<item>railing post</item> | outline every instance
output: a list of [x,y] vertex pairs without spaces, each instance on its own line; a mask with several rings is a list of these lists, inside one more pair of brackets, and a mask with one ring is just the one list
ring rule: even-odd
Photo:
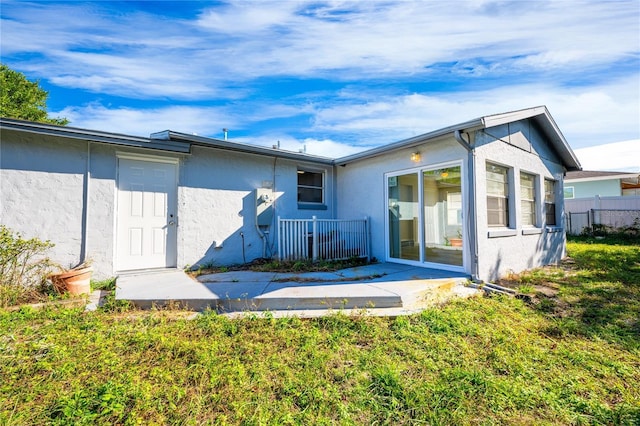
[[371,260],[371,251],[370,242],[369,223],[368,216],[364,216],[364,222],[365,244],[365,248],[366,252],[367,262],[368,264]]
[[312,259],[314,262],[317,260],[318,254],[318,241],[317,222],[317,218],[314,214],[314,216],[312,216]]
[[281,220],[280,216],[277,216],[277,224],[278,224],[277,228],[277,232],[278,238],[277,237],[278,247],[278,259],[281,260],[282,258],[282,238],[281,240],[282,235],[281,224]]

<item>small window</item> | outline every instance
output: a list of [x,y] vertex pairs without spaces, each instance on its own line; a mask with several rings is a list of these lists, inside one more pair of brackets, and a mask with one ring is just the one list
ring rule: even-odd
[[546,226],[556,226],[556,215],[555,192],[555,181],[545,179],[545,206]]
[[575,198],[574,187],[572,186],[568,186],[570,187],[564,187],[564,198],[567,199],[573,199]]
[[487,175],[487,206],[488,226],[493,227],[509,227],[509,201],[508,196],[509,192],[508,169],[504,167],[487,163],[486,167]]
[[297,174],[298,172],[298,203],[309,203],[320,204],[324,203],[324,173],[298,169]]
[[521,172],[520,176],[521,212],[522,226],[536,226],[536,207],[535,184],[535,176],[533,175]]

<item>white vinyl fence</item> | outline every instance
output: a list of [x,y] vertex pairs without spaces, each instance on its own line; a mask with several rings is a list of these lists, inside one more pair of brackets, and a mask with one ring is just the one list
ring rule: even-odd
[[282,219],[278,216],[278,255],[280,260],[301,260],[305,259],[320,260],[338,260],[352,258],[370,258],[369,218],[348,220],[330,219],[317,219],[314,215],[312,219]]
[[592,229],[594,225],[600,225],[612,229],[619,230],[633,226],[637,226],[640,222],[640,196],[632,196],[602,197],[596,196],[591,198],[569,199],[565,199],[565,209],[567,221],[567,229],[569,234],[575,235],[579,235],[587,228]]

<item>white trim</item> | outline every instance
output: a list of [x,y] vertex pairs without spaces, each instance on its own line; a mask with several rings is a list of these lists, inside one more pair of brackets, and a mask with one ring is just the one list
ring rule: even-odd
[[494,238],[507,237],[516,236],[518,232],[517,229],[507,228],[503,228],[501,229],[497,229],[489,230],[488,233],[488,238]]
[[612,180],[635,179],[640,179],[640,174],[634,173],[628,174],[610,175],[604,176],[600,176],[584,178],[566,178],[563,180],[567,183],[574,183],[595,181]]
[[177,267],[180,256],[179,250],[179,217],[180,159],[177,158],[126,152],[116,151],[116,164],[114,184],[113,237],[113,250],[112,267],[114,276],[126,271],[118,268],[118,221],[120,168],[120,159],[126,160],[145,161],[175,165],[175,194],[174,217],[176,230],[175,247],[175,267],[166,267],[170,269]]
[[179,164],[179,158],[154,155],[138,153],[126,152],[120,151],[116,151],[116,155],[117,159],[125,159],[141,161],[157,162],[173,164]]
[[522,235],[533,235],[540,234],[543,232],[542,228],[534,227],[532,228],[523,228],[522,231]]
[[[423,181],[421,173],[425,171],[435,170],[448,167],[460,167],[461,188],[463,207],[462,232],[465,239],[470,239],[468,222],[464,216],[467,210],[468,204],[467,172],[464,159],[459,159],[445,162],[430,164],[424,164],[416,167],[390,172],[383,173],[385,221],[384,227],[385,251],[384,257],[385,261],[444,270],[467,273],[467,268],[470,262],[470,254],[467,244],[463,244],[462,251],[463,266],[436,263],[423,261],[424,257],[424,196]],[[388,178],[407,174],[418,174],[418,221],[419,261],[395,258],[390,257],[389,226],[389,210],[388,206],[389,198]]]

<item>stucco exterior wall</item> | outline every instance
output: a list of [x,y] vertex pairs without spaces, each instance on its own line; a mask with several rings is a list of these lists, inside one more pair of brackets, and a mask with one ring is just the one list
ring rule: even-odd
[[[220,265],[237,264],[252,260],[263,256],[263,244],[256,226],[256,188],[271,187],[273,214],[272,225],[268,228],[266,257],[277,254],[277,217],[288,218],[310,218],[313,214],[319,218],[332,218],[334,213],[333,167],[248,154],[237,153],[199,147],[193,147],[193,155],[184,158],[180,165],[178,247],[178,266],[207,264]],[[297,167],[325,172],[325,210],[298,210],[297,197]],[[243,236],[244,240],[244,259],[243,254]]]
[[[270,187],[274,198],[272,226],[268,227],[266,256],[277,253],[276,223],[278,214],[284,218],[308,218],[314,215],[320,218],[332,218],[335,213],[335,201],[333,167],[202,147],[194,147],[191,155],[133,148],[3,130],[0,145],[0,222],[27,237],[36,237],[53,242],[55,246],[49,253],[52,260],[64,267],[74,266],[86,257],[93,261],[94,278],[100,279],[115,276],[115,244],[117,221],[115,206],[117,197],[117,154],[122,153],[178,159],[177,259],[179,268],[206,264],[225,265],[248,262],[263,255],[263,244],[255,225],[256,188]],[[325,208],[320,210],[299,209],[297,201],[297,168],[325,172]]]
[[[559,262],[565,253],[565,235],[563,227],[563,190],[562,186],[564,170],[556,156],[537,129],[525,121],[496,127],[477,132],[475,137],[476,145],[476,178],[478,242],[478,251],[479,255],[478,272],[479,278],[487,281],[493,280],[510,272],[518,272],[540,266]],[[486,162],[498,164],[509,168],[509,202],[510,222],[508,228],[496,228],[487,226]],[[535,227],[522,226],[520,200],[520,171],[537,176],[536,195],[536,213],[537,223]],[[544,178],[555,180],[556,226],[546,226],[544,212]]]
[[[385,173],[404,171],[410,172],[423,167],[462,160],[462,168],[466,168],[467,151],[450,137],[442,140],[430,142],[411,149],[406,149],[342,166],[336,167],[337,183],[337,217],[341,219],[362,218],[366,216],[370,218],[371,242],[372,256],[384,261],[387,257],[386,249],[387,241],[385,230],[387,203],[385,197]],[[417,162],[410,161],[411,153],[417,151],[421,153],[421,160]]]
[[54,138],[44,141],[42,137],[3,130],[0,143],[0,223],[28,238],[36,237],[42,240],[49,240],[56,245],[49,253],[51,258],[63,267],[75,266],[81,259],[83,196],[84,181],[86,166],[86,142],[69,142]]

